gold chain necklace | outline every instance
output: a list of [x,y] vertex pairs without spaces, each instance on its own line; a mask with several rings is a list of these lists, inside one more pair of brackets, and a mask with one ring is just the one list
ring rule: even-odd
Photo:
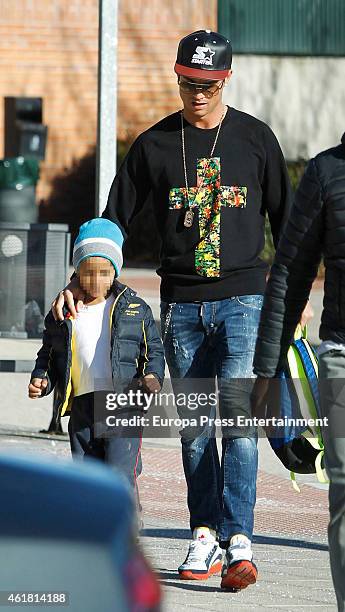
[[188,205],[185,213],[184,224],[185,228],[190,228],[192,226],[194,218],[194,213],[192,207],[199,192],[203,184],[210,162],[210,160],[213,156],[214,152],[217,142],[223,120],[227,111],[227,107],[225,107],[219,123],[216,135],[211,150],[209,157],[209,161],[204,168],[198,187],[193,200],[190,202],[189,195],[189,187],[188,182],[186,161],[185,144],[184,128],[183,115],[183,110],[180,111],[181,123],[181,130],[182,152],[184,172],[186,195]]

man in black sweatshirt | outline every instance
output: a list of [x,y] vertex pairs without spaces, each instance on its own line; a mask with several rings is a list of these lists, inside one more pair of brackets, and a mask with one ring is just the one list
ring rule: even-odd
[[[161,310],[164,347],[174,389],[195,392],[207,389],[210,399],[217,380],[223,439],[223,459],[219,460],[214,431],[215,406],[211,399],[207,410],[207,426],[195,429],[185,428],[181,433],[183,463],[188,490],[188,504],[193,537],[185,562],[178,568],[182,579],[205,579],[222,569],[222,587],[234,590],[242,589],[256,581],[257,570],[252,558],[251,544],[256,493],[257,459],[257,435],[254,428],[242,428],[240,420],[250,416],[250,388],[247,381],[253,377],[252,364],[267,269],[260,257],[264,244],[265,214],[269,217],[275,245],[289,209],[291,192],[286,166],[279,144],[268,126],[255,118],[222,103],[223,86],[231,79],[232,48],[229,40],[218,34],[207,30],[192,33],[180,41],[175,67],[183,109],[163,119],[136,139],[115,178],[103,216],[117,222],[127,237],[131,220],[142,208],[148,197],[152,198],[159,232],[162,240],[161,263],[158,273],[161,277]],[[73,313],[74,309],[71,293],[65,291],[56,304],[56,313],[65,299]],[[185,406],[178,409],[181,416],[195,417],[196,413]],[[220,545],[227,550],[223,567]],[[80,297],[76,288],[73,296]]]

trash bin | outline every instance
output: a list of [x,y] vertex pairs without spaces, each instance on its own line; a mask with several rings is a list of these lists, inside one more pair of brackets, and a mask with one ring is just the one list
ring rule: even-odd
[[49,310],[52,300],[65,285],[68,278],[69,264],[70,237],[68,225],[62,224],[33,224],[0,222],[0,337],[28,338],[36,338],[42,335],[44,316]]
[[36,186],[39,176],[39,169],[38,160],[31,158],[15,157],[0,160],[0,222],[35,223],[38,218],[38,209],[36,205]]

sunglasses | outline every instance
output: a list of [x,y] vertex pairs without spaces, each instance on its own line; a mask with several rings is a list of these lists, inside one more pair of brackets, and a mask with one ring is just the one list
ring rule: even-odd
[[223,79],[219,84],[213,82],[205,83],[199,83],[183,80],[182,82],[179,77],[178,83],[181,90],[185,93],[195,93],[202,92],[205,96],[209,98],[213,96],[223,88],[225,82]]

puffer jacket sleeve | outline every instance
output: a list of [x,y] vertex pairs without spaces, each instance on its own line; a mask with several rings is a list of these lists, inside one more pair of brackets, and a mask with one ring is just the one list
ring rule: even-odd
[[261,316],[254,360],[254,373],[261,377],[268,378],[273,377],[282,365],[289,346],[292,342],[295,330],[308,299],[312,284],[316,276],[322,253],[323,233],[323,202],[324,196],[318,173],[317,163],[315,159],[310,161],[296,193],[295,201],[286,226],[280,239],[265,294]]
[[143,333],[141,345],[141,357],[144,363],[143,372],[144,375],[150,374],[154,374],[162,386],[164,378],[165,368],[164,350],[161,339],[150,307],[146,304],[147,310],[143,322]]
[[52,339],[49,331],[49,327],[53,319],[51,312],[50,312],[45,319],[45,327],[43,335],[42,345],[38,352],[34,368],[31,374],[30,381],[34,378],[47,378],[48,384],[45,393],[46,396],[52,391],[55,386],[57,379],[56,373],[52,365]]

